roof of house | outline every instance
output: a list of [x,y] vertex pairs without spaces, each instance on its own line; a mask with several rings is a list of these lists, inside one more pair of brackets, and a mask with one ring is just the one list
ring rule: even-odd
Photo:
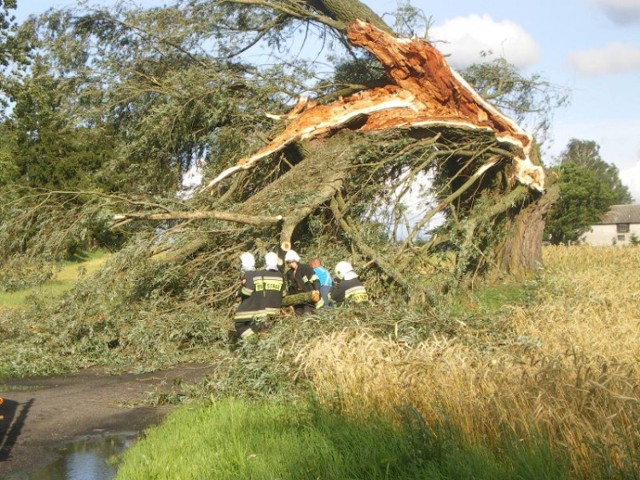
[[640,223],[640,204],[629,204],[627,205],[613,205],[607,213],[603,214],[599,223],[597,224],[608,224],[631,223]]

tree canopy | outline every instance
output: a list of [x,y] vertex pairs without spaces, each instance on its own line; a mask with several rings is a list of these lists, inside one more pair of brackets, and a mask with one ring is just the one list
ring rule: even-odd
[[619,204],[632,203],[633,199],[627,187],[622,182],[619,176],[619,168],[612,163],[608,163],[601,157],[599,145],[593,141],[573,139],[570,140],[566,148],[559,158],[562,165],[572,163],[583,166],[596,174],[605,187],[610,192],[612,203]]

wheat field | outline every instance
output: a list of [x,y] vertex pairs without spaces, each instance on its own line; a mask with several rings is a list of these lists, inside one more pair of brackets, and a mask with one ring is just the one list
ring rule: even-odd
[[480,338],[476,335],[435,336],[412,347],[390,339],[382,339],[359,329],[345,329],[318,338],[300,352],[297,359],[299,374],[311,380],[322,401],[335,402],[338,397],[344,410],[355,414],[365,406],[391,410],[399,405],[409,404],[421,414],[427,426],[453,421],[470,441],[499,445],[506,435],[523,441],[541,434],[566,455],[577,478],[601,478],[603,472],[640,472],[640,373],[637,366],[640,359],[640,248],[591,247],[585,246],[557,247],[544,247],[544,266],[537,280],[536,299],[525,304],[508,305],[503,308],[500,340],[492,344],[496,337]]

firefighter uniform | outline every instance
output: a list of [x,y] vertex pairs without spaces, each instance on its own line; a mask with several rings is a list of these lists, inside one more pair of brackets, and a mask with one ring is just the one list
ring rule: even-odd
[[340,282],[333,285],[329,294],[330,301],[339,305],[345,303],[361,303],[368,302],[368,295],[365,288],[358,278],[358,274],[353,270],[353,266],[348,262],[344,261],[339,261],[335,268],[335,273]]
[[[313,268],[308,265],[300,263],[299,260],[293,260],[298,264],[295,270],[291,268],[288,270],[286,275],[289,294],[293,294],[316,291],[320,292],[320,281]],[[294,310],[297,315],[302,315],[312,313],[324,306],[324,302],[321,297],[316,303],[312,302],[294,305]]]
[[275,315],[280,311],[284,289],[284,281],[282,273],[276,269],[265,269],[261,270],[246,272],[243,278],[243,284],[238,293],[242,300],[234,317],[234,325],[241,339],[257,332],[262,322]]
[[365,288],[358,278],[354,276],[354,278],[342,280],[341,282],[333,285],[329,294],[330,301],[331,301],[339,305],[343,303],[359,303],[368,302],[369,298]]

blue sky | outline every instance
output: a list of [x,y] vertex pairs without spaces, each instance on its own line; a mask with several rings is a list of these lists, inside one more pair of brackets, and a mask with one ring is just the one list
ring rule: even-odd
[[[440,1],[412,0],[411,4],[431,16],[430,40],[437,41],[438,49],[448,54],[453,67],[460,69],[480,59],[479,52],[489,50],[502,56],[528,74],[537,73],[553,84],[570,90],[571,104],[554,113],[552,140],[547,144],[546,165],[564,149],[571,138],[596,141],[600,146],[602,159],[619,167],[621,180],[628,186],[636,201],[640,201],[640,64],[640,0],[492,0],[488,2],[473,0]],[[75,6],[74,1],[36,0],[18,0],[18,19],[45,11],[49,7]],[[396,10],[396,2],[392,0],[362,0],[381,15]],[[157,0],[139,0],[138,5],[156,5],[164,3]],[[116,3],[103,0],[99,4]]]

